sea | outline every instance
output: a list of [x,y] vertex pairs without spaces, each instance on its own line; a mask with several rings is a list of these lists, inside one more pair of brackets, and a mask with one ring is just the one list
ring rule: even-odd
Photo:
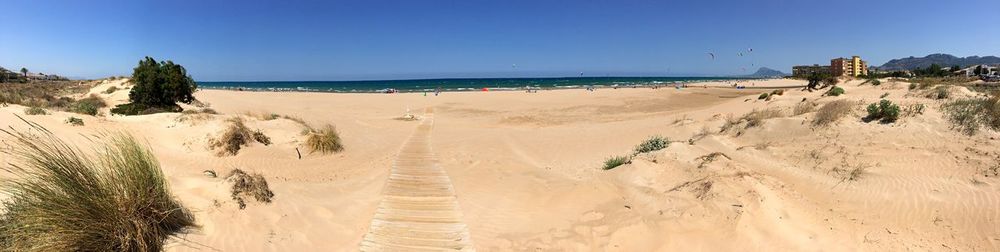
[[211,89],[222,89],[260,91],[336,92],[353,93],[406,92],[459,91],[502,90],[553,89],[625,87],[682,84],[686,83],[737,79],[725,77],[556,77],[552,78],[465,78],[431,79],[379,80],[335,81],[198,81],[198,88]]

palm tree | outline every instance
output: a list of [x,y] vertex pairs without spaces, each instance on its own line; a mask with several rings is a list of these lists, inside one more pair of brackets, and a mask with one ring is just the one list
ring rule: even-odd
[[26,79],[27,77],[28,70],[27,69],[22,67],[22,69],[20,71],[24,76]]

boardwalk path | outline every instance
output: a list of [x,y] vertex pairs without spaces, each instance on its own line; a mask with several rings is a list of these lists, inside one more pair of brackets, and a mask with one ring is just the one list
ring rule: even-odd
[[371,225],[361,244],[361,251],[432,251],[451,250],[474,251],[467,226],[462,220],[461,212],[458,206],[451,182],[444,170],[439,166],[436,157],[430,147],[430,134],[433,127],[433,116],[429,112],[400,151],[382,192],[382,199],[372,220]]

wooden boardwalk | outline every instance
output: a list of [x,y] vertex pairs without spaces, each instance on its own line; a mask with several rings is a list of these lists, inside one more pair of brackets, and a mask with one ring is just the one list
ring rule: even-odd
[[441,251],[445,250],[474,251],[467,226],[463,220],[450,179],[438,163],[429,143],[433,122],[433,117],[429,113],[399,152],[382,192],[382,199],[372,220],[371,225],[361,244],[360,251]]

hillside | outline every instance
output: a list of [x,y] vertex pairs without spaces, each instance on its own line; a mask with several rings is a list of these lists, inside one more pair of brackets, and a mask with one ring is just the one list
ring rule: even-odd
[[977,56],[971,56],[962,58],[947,54],[931,54],[924,57],[912,57],[891,60],[879,67],[880,69],[892,71],[895,70],[911,70],[919,68],[925,68],[933,64],[950,67],[955,65],[964,66],[983,64],[987,64],[991,65],[996,64],[1000,64],[1000,57],[990,56],[981,57]]
[[754,73],[748,76],[755,77],[777,77],[790,75],[780,71],[772,69],[765,67],[761,67]]

